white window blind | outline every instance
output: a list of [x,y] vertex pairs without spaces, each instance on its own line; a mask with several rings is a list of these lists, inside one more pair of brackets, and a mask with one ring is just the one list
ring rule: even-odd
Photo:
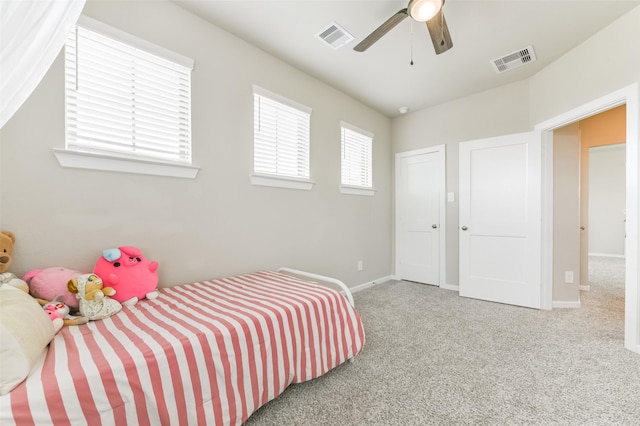
[[345,122],[341,122],[341,181],[342,185],[347,185],[368,188],[372,188],[372,148],[373,134],[360,129]]
[[310,119],[311,109],[258,87],[254,85],[254,173],[264,174],[285,177],[308,179],[310,175],[309,167]]
[[68,37],[65,48],[66,148],[70,150],[129,158],[155,160],[191,164],[191,71],[194,61],[82,16],[76,28]]

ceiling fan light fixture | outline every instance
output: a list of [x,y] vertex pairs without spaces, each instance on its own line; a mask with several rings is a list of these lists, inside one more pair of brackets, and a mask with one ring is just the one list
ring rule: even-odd
[[424,22],[429,20],[435,16],[441,9],[443,4],[443,0],[410,0],[408,7],[408,11],[410,16],[415,20],[420,22]]

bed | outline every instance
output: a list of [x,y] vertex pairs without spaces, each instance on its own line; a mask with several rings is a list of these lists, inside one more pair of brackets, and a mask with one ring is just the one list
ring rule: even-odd
[[109,318],[78,326],[65,326],[51,342],[46,354],[26,379],[9,393],[0,397],[0,424],[145,425],[237,425],[242,423],[257,409],[280,394],[291,384],[314,379],[357,355],[364,345],[364,330],[348,289],[341,282],[342,292],[291,274],[297,271],[280,270],[260,272],[160,289],[159,299],[142,301]]

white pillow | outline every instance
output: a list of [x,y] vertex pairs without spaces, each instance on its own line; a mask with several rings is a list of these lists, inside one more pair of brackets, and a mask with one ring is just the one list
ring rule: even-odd
[[0,396],[8,393],[27,377],[38,360],[44,356],[48,345],[55,335],[55,330],[51,320],[35,299],[23,291],[11,286],[0,286]]

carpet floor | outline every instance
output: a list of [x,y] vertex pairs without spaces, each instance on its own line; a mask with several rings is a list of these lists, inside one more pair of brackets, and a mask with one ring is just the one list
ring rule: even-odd
[[346,363],[318,379],[290,386],[282,395],[265,405],[250,417],[245,425],[593,425],[640,425],[640,355],[624,349],[624,259],[594,258],[590,262],[590,291],[581,293],[582,308],[543,311],[463,298],[455,292],[431,286],[402,281],[389,281],[354,294],[356,306],[363,320],[366,334],[366,346],[353,363]]

